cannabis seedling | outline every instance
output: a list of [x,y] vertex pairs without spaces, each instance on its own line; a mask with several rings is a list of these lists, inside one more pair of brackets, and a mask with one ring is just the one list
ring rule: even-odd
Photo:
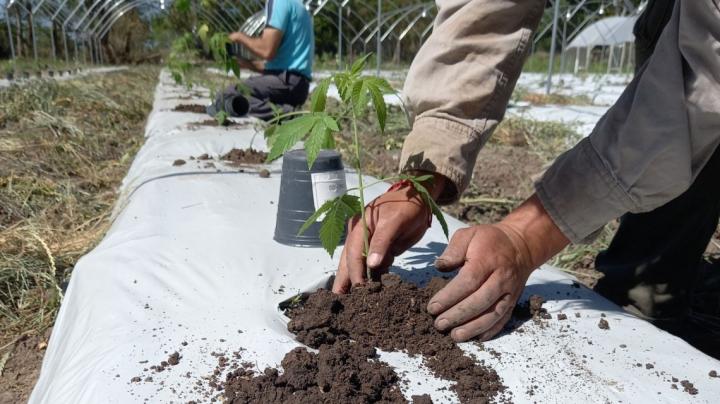
[[[229,82],[224,79],[219,82],[208,80],[198,79],[196,75],[191,74],[195,66],[192,61],[199,58],[199,52],[193,33],[187,33],[174,41],[168,59],[168,67],[174,80],[178,84],[184,84],[189,88],[196,84],[202,85],[210,89],[210,97],[213,101],[219,90],[222,97]],[[240,91],[247,94],[247,89],[240,81],[240,69],[237,59],[228,53],[228,48],[231,43],[226,32],[217,32],[211,35],[208,26],[204,24],[197,30],[197,34],[202,44],[202,49],[211,55],[216,68],[224,73],[233,72],[229,80],[233,80]],[[220,125],[226,124],[228,116],[226,112],[219,108],[214,117]],[[206,77],[204,74],[199,77]]]
[[[359,59],[349,68],[320,81],[311,96],[310,111],[288,113],[279,118],[296,117],[272,128],[270,134],[271,149],[267,161],[274,161],[303,140],[309,168],[313,165],[321,149],[333,149],[335,145],[335,135],[341,131],[340,121],[349,120],[351,127],[354,160],[358,181],[358,187],[347,191],[357,190],[358,197],[347,193],[327,201],[316,210],[300,229],[301,234],[317,221],[321,221],[319,235],[322,245],[331,257],[339,244],[347,222],[351,218],[360,215],[364,238],[363,254],[367,257],[369,246],[368,227],[365,215],[365,189],[373,184],[365,185],[363,179],[363,168],[357,124],[358,119],[365,113],[371,104],[376,116],[380,132],[384,133],[387,115],[387,108],[384,98],[385,94],[395,93],[393,89],[385,79],[379,77],[362,75],[368,55]],[[448,234],[447,225],[439,208],[422,183],[432,180],[432,175],[416,176],[402,174],[395,176],[381,179],[381,181],[408,180],[441,224],[447,238]],[[340,97],[341,111],[334,115],[326,110],[327,92],[333,82],[337,88]]]

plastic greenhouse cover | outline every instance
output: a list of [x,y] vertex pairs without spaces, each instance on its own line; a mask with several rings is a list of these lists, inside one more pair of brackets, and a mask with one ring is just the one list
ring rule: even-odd
[[[321,249],[285,247],[272,240],[279,187],[279,164],[272,164],[270,178],[260,178],[255,170],[227,166],[215,160],[212,168],[188,157],[208,153],[216,156],[235,148],[266,147],[248,119],[246,127],[230,129],[214,127],[192,128],[188,125],[208,118],[199,114],[170,112],[177,103],[200,102],[200,98],[179,100],[189,92],[172,84],[168,74],[163,72],[146,130],[146,142],[137,156],[123,184],[112,227],[99,245],[78,262],[63,301],[30,403],[153,403],[201,401],[206,397],[194,389],[201,376],[211,374],[218,362],[210,352],[231,352],[243,346],[243,360],[254,362],[259,369],[278,365],[285,353],[299,345],[286,329],[286,320],[277,305],[301,291],[311,291],[326,284],[338,264]],[[568,313],[567,321],[548,321],[544,328],[528,322],[524,333],[509,333],[486,343],[484,352],[473,343],[461,346],[498,371],[515,402],[716,402],[720,396],[720,380],[708,377],[710,369],[720,370],[720,363],[680,340],[631,315],[576,282],[567,274],[546,266],[532,274],[525,293],[545,296],[550,314]],[[431,264],[447,243],[436,222],[422,240],[397,260],[393,271],[419,283],[436,274]],[[429,393],[436,402],[447,402],[447,393],[436,390],[450,383],[433,378],[418,359],[396,352],[380,354],[380,359],[400,369],[401,378],[411,381],[401,387],[406,396]],[[142,373],[143,368],[164,360],[175,350],[181,350],[182,359],[176,367],[153,375],[153,382],[131,383],[130,379]],[[671,388],[671,377],[692,381],[699,391],[696,396]],[[602,312],[611,326],[608,331],[597,328]],[[448,216],[451,231],[464,225]],[[379,184],[368,192],[375,196],[387,187]],[[180,157],[189,163],[176,167],[171,163]],[[353,175],[346,176],[351,187]]]

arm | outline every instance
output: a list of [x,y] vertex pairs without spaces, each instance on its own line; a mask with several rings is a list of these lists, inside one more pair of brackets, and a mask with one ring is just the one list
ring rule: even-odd
[[414,59],[403,89],[409,109],[414,116],[413,128],[404,143],[399,168],[404,171],[414,169],[439,173],[451,180],[438,201],[445,204],[455,201],[468,185],[478,153],[502,118],[520,72],[535,30],[544,10],[545,0],[484,0],[454,1],[437,1],[439,9],[433,31]]
[[249,60],[241,57],[237,57],[238,63],[241,68],[250,70],[255,72],[262,73],[265,69],[265,62],[261,60]]
[[283,32],[281,30],[271,27],[266,27],[263,31],[260,37],[252,37],[240,32],[234,32],[229,35],[230,40],[244,46],[254,54],[266,61],[271,60],[274,58],[283,36]]
[[628,212],[638,213],[652,210],[672,200],[686,190],[720,144],[720,28],[720,12],[716,1],[676,2],[674,13],[659,39],[655,50],[642,71],[634,79],[615,104],[597,124],[592,134],[572,149],[558,158],[535,187],[544,206],[566,236],[574,242],[582,242],[609,221]]
[[[437,0],[439,10],[433,32],[414,59],[403,91],[409,98],[408,106],[417,117],[411,132],[405,140],[399,168],[406,173],[416,171],[436,174],[432,186],[433,197],[440,203],[453,202],[467,185],[479,150],[502,116],[521,68],[532,33],[543,12],[545,0]],[[351,284],[364,282],[365,265],[379,273],[386,271],[394,258],[418,241],[428,228],[427,209],[413,190],[401,189],[383,195],[368,205],[365,216],[370,218],[370,242],[367,260],[363,256],[362,228],[351,223],[333,289],[336,293],[348,291]]]
[[622,96],[596,127],[593,134],[558,159],[537,186],[538,193],[496,225],[479,225],[456,233],[446,250],[436,263],[438,270],[460,269],[458,275],[429,301],[428,312],[437,316],[435,324],[438,329],[449,331],[455,340],[462,341],[477,336],[485,340],[499,332],[510,316],[512,309],[532,270],[546,261],[571,241],[581,241],[609,220],[626,212],[650,210],[671,200],[687,188],[720,144],[720,61],[720,11],[710,0],[691,2],[678,2],[673,15],[644,71],[628,87]]

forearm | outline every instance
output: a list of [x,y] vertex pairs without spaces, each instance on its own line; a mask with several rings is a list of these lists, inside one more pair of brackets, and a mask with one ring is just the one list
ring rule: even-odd
[[256,72],[261,73],[265,70],[265,62],[261,60],[250,60],[242,58],[238,58],[238,62],[240,67],[246,69]]
[[535,187],[544,206],[565,235],[574,242],[583,242],[609,221],[628,212],[638,213],[652,210],[677,197],[689,187],[720,144],[720,82],[717,73],[720,69],[720,57],[710,49],[720,49],[720,12],[710,0],[677,2],[675,12],[659,40],[656,49],[643,70],[626,89],[617,102],[599,122],[591,135],[557,159]]
[[258,37],[252,37],[240,32],[236,32],[230,35],[231,40],[243,46],[255,55],[264,60],[268,60],[272,58],[274,50],[266,38],[262,36]]
[[400,162],[400,170],[419,170],[440,173],[451,181],[439,199],[440,203],[452,203],[468,185],[478,153],[504,114],[507,103],[521,70],[529,42],[543,12],[544,0],[478,0],[456,1],[438,1],[439,11],[432,34],[415,57],[403,90],[413,122],[413,127],[404,144]]

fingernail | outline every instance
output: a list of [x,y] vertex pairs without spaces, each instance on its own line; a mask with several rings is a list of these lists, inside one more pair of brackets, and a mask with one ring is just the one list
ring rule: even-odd
[[382,257],[380,254],[376,253],[372,253],[368,256],[367,261],[367,265],[372,268],[376,267],[380,265],[382,261]]
[[431,314],[436,314],[440,312],[442,310],[442,306],[438,303],[436,302],[432,302],[428,307],[428,312]]
[[464,329],[457,329],[453,331],[454,339],[454,340],[459,341],[465,341],[467,337],[466,332]]
[[446,319],[441,319],[437,321],[437,323],[436,327],[440,330],[445,330],[449,325],[449,321]]
[[444,266],[447,264],[447,260],[446,259],[442,257],[438,257],[435,261],[434,264],[436,267],[439,266]]

